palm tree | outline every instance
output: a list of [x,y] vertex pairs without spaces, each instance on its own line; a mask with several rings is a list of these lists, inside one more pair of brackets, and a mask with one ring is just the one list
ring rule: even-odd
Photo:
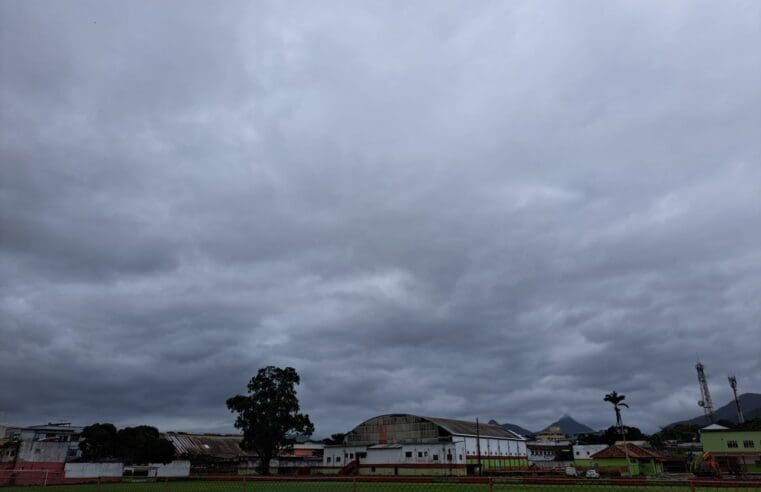
[[631,475],[631,469],[628,452],[628,446],[626,442],[625,434],[621,416],[621,407],[629,408],[628,404],[622,403],[625,399],[625,395],[619,395],[615,390],[610,393],[605,395],[604,400],[611,403],[613,405],[616,417],[616,423],[622,436],[624,451],[629,469]]
[[623,428],[621,416],[621,411],[620,407],[624,407],[629,408],[628,404],[622,403],[625,399],[625,395],[619,395],[615,390],[610,393],[605,395],[604,400],[613,404],[616,416],[616,424],[619,428],[623,435]]

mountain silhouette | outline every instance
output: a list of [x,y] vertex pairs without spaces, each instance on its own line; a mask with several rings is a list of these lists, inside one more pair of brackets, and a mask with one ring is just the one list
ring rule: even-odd
[[537,434],[547,431],[552,427],[559,427],[561,433],[572,437],[580,434],[593,433],[595,430],[584,424],[578,422],[569,415],[564,415],[558,420],[552,423],[538,433]]
[[490,425],[497,425],[507,430],[518,434],[525,437],[530,436],[534,434],[533,432],[518,425],[510,423],[501,424],[496,421],[492,419],[489,422]]
[[[749,420],[755,417],[761,417],[761,394],[755,393],[743,393],[739,398],[745,419]],[[726,420],[737,423],[738,419],[734,400],[730,400],[730,402],[714,411],[717,420]],[[687,420],[678,421],[670,424],[664,427],[669,427],[680,424],[706,426],[710,423],[703,414]]]

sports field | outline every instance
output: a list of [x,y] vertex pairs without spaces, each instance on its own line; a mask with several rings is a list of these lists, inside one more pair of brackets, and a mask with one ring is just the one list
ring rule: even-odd
[[757,487],[707,487],[697,486],[693,488],[685,484],[665,485],[617,485],[588,483],[574,484],[541,484],[495,483],[491,486],[486,484],[450,483],[405,483],[363,482],[296,481],[277,481],[273,482],[261,481],[198,481],[176,482],[64,485],[41,487],[0,487],[0,492],[50,492],[54,490],[64,491],[105,492],[198,492],[206,491],[215,492],[237,491],[268,492],[329,492],[333,491],[380,492],[402,491],[415,492],[446,492],[463,491],[467,492],[512,491],[524,490],[538,492],[544,491],[555,492],[566,490],[574,491],[621,492],[687,492],[693,490],[703,492],[721,492],[761,490],[761,486]]

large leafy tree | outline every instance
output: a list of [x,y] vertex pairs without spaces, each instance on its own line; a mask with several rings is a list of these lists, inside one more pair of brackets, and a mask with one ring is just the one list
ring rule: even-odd
[[243,450],[256,452],[259,458],[258,473],[268,474],[270,461],[277,456],[278,450],[286,448],[293,443],[292,435],[299,434],[310,436],[314,431],[314,427],[308,415],[301,414],[295,387],[300,384],[300,378],[296,370],[290,367],[282,368],[269,366],[259,370],[247,385],[248,394],[232,396],[226,403],[231,412],[238,414],[234,425],[244,433],[240,445]]
[[[621,434],[621,429],[614,425],[599,433],[582,434],[577,436],[577,444],[604,444],[611,445],[622,439]],[[649,436],[641,432],[639,428],[635,427],[623,426],[623,431],[627,441],[635,441],[648,440]]]
[[82,439],[79,444],[82,454],[82,458],[87,461],[98,461],[117,457],[118,451],[118,440],[116,427],[110,423],[96,423],[84,428],[81,434]]
[[346,435],[345,433],[334,433],[328,438],[323,439],[323,443],[327,445],[337,445],[342,444]]
[[169,463],[174,457],[175,452],[174,447],[171,442],[161,437],[158,430],[154,427],[142,425],[144,426],[128,427],[118,431],[119,456],[128,464]]

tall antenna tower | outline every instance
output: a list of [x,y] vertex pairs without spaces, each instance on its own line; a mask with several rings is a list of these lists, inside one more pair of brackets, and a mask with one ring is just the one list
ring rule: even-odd
[[711,423],[715,423],[715,417],[713,409],[713,405],[708,386],[703,364],[698,360],[696,367],[701,393],[701,400],[698,401],[698,405],[703,408],[706,419]]
[[737,384],[736,377],[733,375],[728,376],[728,380],[733,391],[736,406],[738,421],[740,424],[744,423],[744,418],[742,410],[740,401],[737,394]]

